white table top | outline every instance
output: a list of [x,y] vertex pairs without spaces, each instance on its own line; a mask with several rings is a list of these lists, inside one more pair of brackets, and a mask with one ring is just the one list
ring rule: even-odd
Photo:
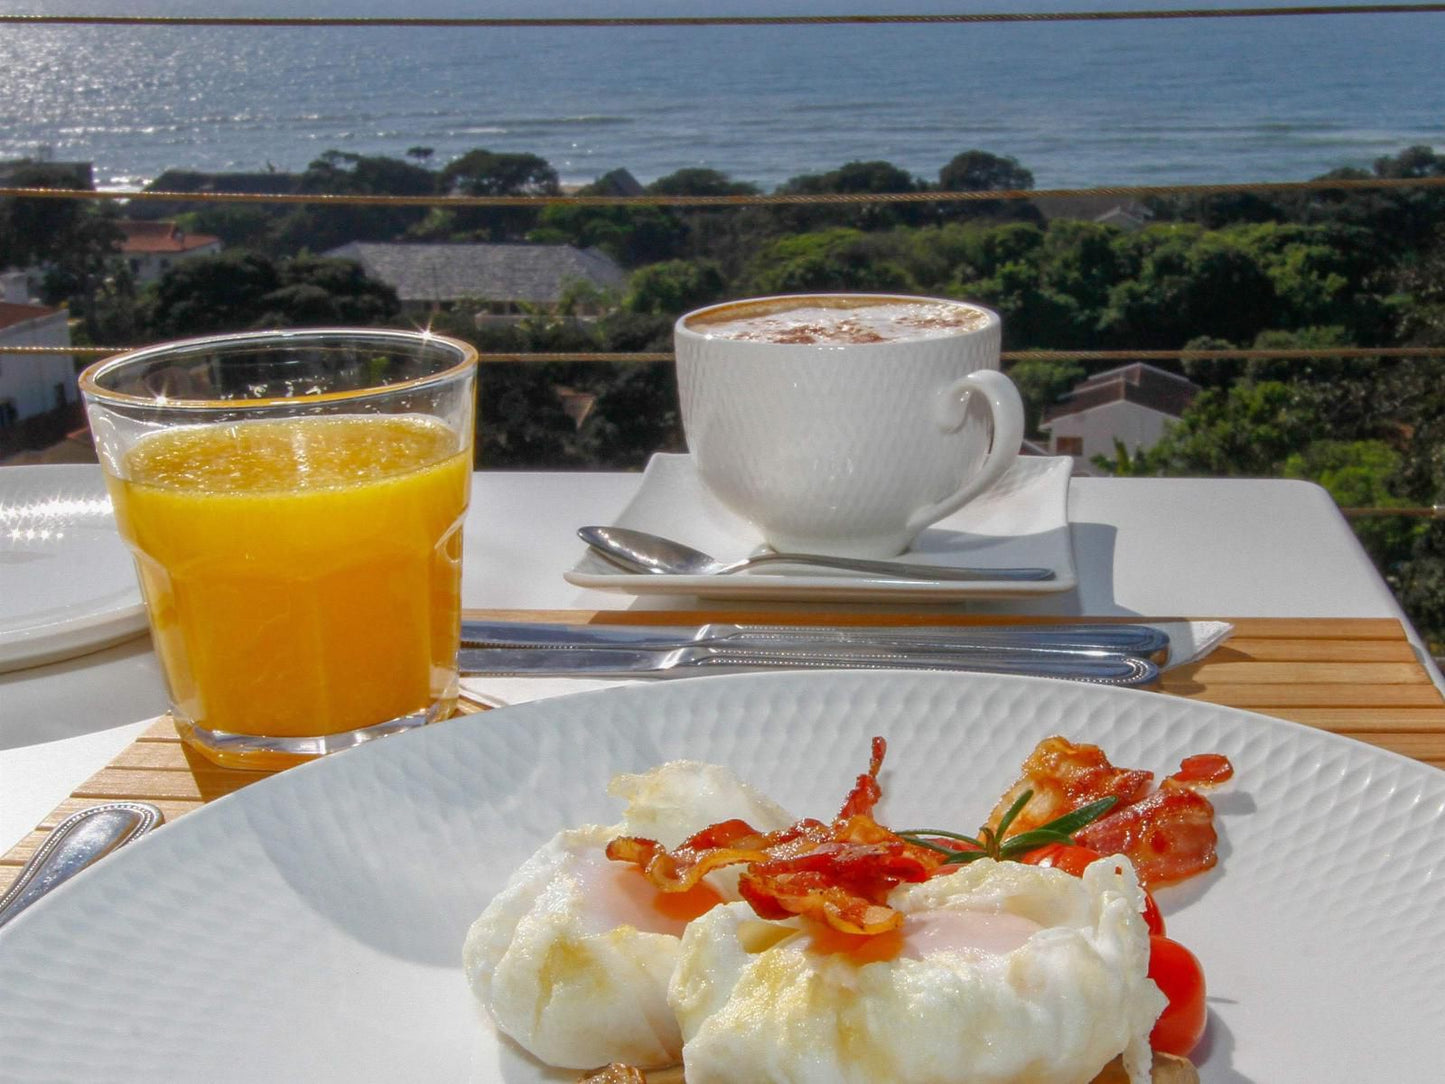
[[[1224,617],[1403,617],[1401,610],[1325,491],[1309,483],[1277,480],[1113,479],[1080,478],[1070,484],[1069,516],[1080,586],[1069,592],[1026,600],[974,601],[937,609],[986,613]],[[90,655],[0,675],[0,851],[7,850],[87,778],[122,751],[166,705],[156,659],[144,637]],[[574,530],[583,523],[609,523],[637,490],[641,475],[618,473],[477,473],[465,531],[463,605],[478,608],[559,609],[699,609],[697,599],[659,596],[641,597],[575,588],[562,577],[583,552]],[[819,605],[776,603],[768,608],[818,610]],[[1422,661],[1443,689],[1445,684],[1422,650]],[[707,609],[729,609],[728,603],[707,602]]]

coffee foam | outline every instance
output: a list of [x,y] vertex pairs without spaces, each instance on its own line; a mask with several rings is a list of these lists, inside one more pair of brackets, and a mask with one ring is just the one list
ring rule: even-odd
[[709,338],[789,344],[845,345],[941,338],[983,328],[990,321],[987,312],[967,305],[944,302],[891,300],[840,306],[804,302],[780,309],[761,306],[729,306],[689,321],[687,327]]

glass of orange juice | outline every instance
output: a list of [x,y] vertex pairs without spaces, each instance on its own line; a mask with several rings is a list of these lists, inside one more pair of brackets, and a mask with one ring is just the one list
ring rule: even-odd
[[102,360],[84,371],[79,381],[121,534],[133,552],[177,728],[184,740],[211,760],[230,767],[276,768],[445,717],[456,705],[463,519],[470,491],[477,352],[468,344],[424,332],[328,329],[247,333],[162,344]]

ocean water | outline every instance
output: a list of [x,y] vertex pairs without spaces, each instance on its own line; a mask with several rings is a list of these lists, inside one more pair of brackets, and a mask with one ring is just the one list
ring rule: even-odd
[[[646,182],[681,168],[703,165],[764,187],[856,160],[884,159],[927,179],[956,154],[971,147],[1017,158],[1044,187],[1303,179],[1422,143],[1445,150],[1445,14],[1410,14],[1148,22],[1017,25],[545,29],[0,27],[0,158],[40,155],[93,162],[100,185],[125,188],[173,167],[206,170],[298,170],[326,150],[401,156],[412,146],[432,147],[437,164],[477,147],[541,155],[569,182],[584,182],[621,166]],[[1168,6],[1168,0],[975,0],[971,3],[831,0],[530,0],[314,0],[302,9],[267,0],[0,0],[5,13],[317,15],[533,15],[784,14],[1054,10]]]

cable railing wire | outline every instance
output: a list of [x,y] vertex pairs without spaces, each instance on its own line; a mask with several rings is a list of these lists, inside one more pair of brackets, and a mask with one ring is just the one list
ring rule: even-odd
[[1369,507],[1340,507],[1339,510],[1345,517],[1350,519],[1389,516],[1401,516],[1409,518],[1445,519],[1445,504],[1435,504],[1427,506],[1391,507],[1387,506]]
[[471,17],[339,16],[142,16],[82,14],[0,14],[0,24],[26,26],[79,25],[154,27],[235,27],[302,28],[330,27],[493,28],[782,27],[979,24],[1222,19],[1249,19],[1279,17],[1430,14],[1445,12],[1445,4],[1345,4],[1337,5],[1028,12],[894,14],[654,16]]
[[[558,17],[390,17],[148,16],[0,13],[0,26],[35,27],[62,26],[313,28],[469,28],[786,27],[908,25],[958,25],[1428,14],[1445,13],[1445,3],[1423,4],[1346,4],[1319,6],[1023,12],[737,16]],[[400,196],[375,194],[186,192],[0,187],[0,198],[377,206],[472,207],[647,205],[681,207],[768,206],[928,203],[1104,197],[1198,196],[1252,192],[1384,189],[1445,186],[1445,177],[1417,178],[1324,178],[1300,182],[1246,182],[1194,185],[1132,185],[1089,188],[878,193],[803,193],[621,196],[558,194],[495,196]],[[1347,358],[1407,358],[1445,355],[1445,347],[1427,347],[1098,351],[1094,350],[1005,350],[1000,360],[1009,364],[1030,360],[1063,361],[1223,360]],[[672,352],[576,352],[488,353],[481,355],[484,362],[598,362],[653,363],[674,361]],[[1445,519],[1445,504],[1405,507],[1340,507],[1340,512],[1350,519],[1386,516]],[[92,356],[116,354],[134,347],[96,346],[6,346],[3,354]]]
[[[1005,351],[1001,352],[1001,362],[1008,365],[1032,361],[1063,362],[1110,362],[1127,363],[1139,361],[1311,360],[1328,358],[1345,359],[1400,359],[1445,357],[1445,345],[1436,346],[1201,349],[1155,350],[1052,350],[1040,349]],[[642,351],[628,352],[578,351],[574,352],[483,352],[481,360],[488,363],[522,363],[553,364],[574,362],[628,364],[671,363],[676,359],[672,351]],[[38,346],[2,345],[0,355],[105,357],[141,348],[137,346]]]
[[1005,200],[1047,200],[1081,198],[1143,198],[1175,195],[1189,197],[1257,192],[1276,193],[1445,187],[1445,176],[1395,178],[1321,178],[1305,181],[1252,181],[1204,184],[1120,185],[1079,188],[841,193],[791,193],[708,195],[641,194],[628,196],[579,194],[475,195],[401,195],[345,193],[281,193],[97,189],[46,187],[0,187],[0,198],[142,202],[257,203],[304,205],[422,207],[627,206],[712,207],[942,203]]

